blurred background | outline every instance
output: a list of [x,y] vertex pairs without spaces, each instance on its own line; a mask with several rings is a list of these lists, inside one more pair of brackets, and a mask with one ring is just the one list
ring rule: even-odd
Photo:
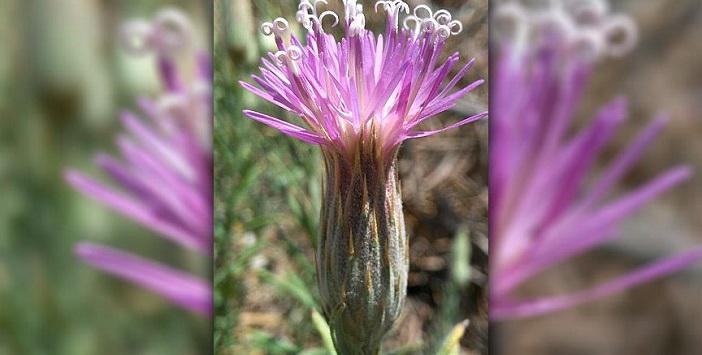
[[[276,107],[243,91],[237,81],[244,80],[251,82],[250,75],[257,71],[260,57],[275,47],[272,40],[259,32],[261,23],[280,17],[288,18],[298,35],[303,32],[294,19],[299,1],[255,0],[214,0],[215,64],[215,321],[214,341],[216,354],[326,354],[319,331],[312,319],[312,310],[319,309],[312,242],[317,237],[322,162],[317,147],[306,145],[242,116],[241,110],[247,108],[285,117]],[[400,154],[400,167],[405,213],[411,247],[408,297],[403,314],[385,341],[384,352],[398,354],[432,353],[454,325],[467,317],[472,322],[461,341],[462,354],[487,354],[487,301],[486,297],[487,241],[487,122],[480,122],[430,138],[406,142]],[[443,57],[459,50],[465,60],[475,57],[477,62],[463,84],[487,77],[487,0],[436,0],[432,1],[406,1],[413,7],[423,3],[435,8],[448,8],[464,25],[464,32],[452,38]],[[484,85],[465,98],[455,110],[445,113],[428,124],[438,127],[486,109],[488,87]],[[362,1],[370,28],[378,29],[386,19],[372,10],[373,1]],[[342,1],[334,0],[329,3],[339,13]]]
[[115,39],[120,22],[137,17],[149,18],[164,4],[176,5],[190,13],[200,32],[201,45],[209,46],[211,1],[147,1],[35,0],[23,1],[3,0],[0,4],[0,303],[0,354],[200,354],[211,348],[211,328],[208,320],[171,305],[149,292],[95,270],[77,260],[73,253],[74,244],[82,239],[114,246],[203,275],[209,268],[207,261],[180,248],[72,190],[63,180],[62,172],[68,166],[80,169],[98,178],[105,178],[91,162],[97,151],[115,152],[114,139],[121,130],[117,117],[120,109],[134,109],[136,96],[155,94],[160,90],[152,56],[134,60],[121,50]]
[[[698,0],[611,0],[612,7],[633,17],[640,30],[640,40],[635,50],[620,59],[605,59],[597,65],[595,75],[581,107],[583,123],[603,105],[623,93],[630,101],[630,116],[604,157],[613,158],[658,112],[667,112],[673,117],[665,130],[654,142],[620,187],[623,192],[637,186],[676,164],[691,164],[695,172],[694,178],[669,191],[628,220],[620,230],[622,239],[547,271],[540,279],[530,283],[525,292],[537,294],[561,294],[569,290],[582,289],[621,274],[636,267],[702,242],[702,141],[698,138],[702,129],[702,65],[699,58],[702,48],[702,3]],[[527,320],[506,322],[491,330],[491,340],[499,354],[548,355],[594,354],[611,355],[687,355],[700,354],[702,342],[702,267],[699,263],[693,268],[610,297],[565,311]]]

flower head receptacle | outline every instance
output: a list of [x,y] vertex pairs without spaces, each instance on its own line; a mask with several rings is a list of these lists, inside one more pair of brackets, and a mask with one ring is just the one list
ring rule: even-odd
[[342,155],[328,152],[323,152],[325,169],[319,245],[317,251],[317,273],[323,309],[333,331],[334,340],[339,349],[345,349],[344,354],[377,354],[383,337],[399,317],[405,297],[409,264],[408,253],[408,240],[405,229],[396,157],[383,158],[370,136],[368,141],[362,140],[352,160]]

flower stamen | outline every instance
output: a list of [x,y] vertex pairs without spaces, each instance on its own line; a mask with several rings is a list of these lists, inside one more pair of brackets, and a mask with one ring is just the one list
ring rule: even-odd
[[190,21],[183,13],[175,9],[167,8],[158,12],[152,20],[134,20],[127,23],[121,27],[119,36],[122,47],[132,55],[143,55],[151,52],[155,52],[160,55],[165,56],[171,55],[180,50],[188,46],[192,40],[191,36],[192,28]]
[[581,1],[551,0],[540,6],[527,6],[515,0],[501,5],[497,10],[496,21],[509,29],[498,35],[506,37],[512,44],[517,51],[522,51],[532,38],[551,41],[567,49],[573,51],[575,55],[586,58],[590,62],[606,56],[617,57],[628,53],[634,46],[637,40],[637,29],[632,20],[627,16],[616,14],[611,14],[608,2],[603,0],[585,0]]

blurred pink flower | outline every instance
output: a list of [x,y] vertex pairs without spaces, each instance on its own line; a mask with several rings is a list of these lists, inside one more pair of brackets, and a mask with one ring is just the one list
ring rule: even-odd
[[[156,51],[158,59],[158,66],[165,91],[157,100],[139,99],[140,108],[147,120],[143,120],[128,111],[120,116],[127,132],[116,139],[122,159],[100,154],[96,158],[96,163],[111,179],[117,188],[102,183],[76,170],[66,170],[65,179],[77,190],[185,248],[194,250],[206,257],[210,257],[212,238],[212,160],[210,135],[211,113],[211,60],[207,54],[197,55],[194,75],[189,75],[176,64],[176,54],[185,52],[191,31],[187,18],[177,10],[163,9],[151,22],[137,21],[125,25],[122,38],[127,49],[134,54]],[[211,287],[209,281],[183,273],[170,267],[110,248],[83,242],[76,246],[76,254],[86,262],[102,270],[128,280],[153,291],[184,308],[206,315],[211,315]]]
[[[688,178],[692,172],[685,166],[673,168],[633,191],[609,201],[604,200],[615,185],[638,159],[664,125],[666,118],[662,116],[653,121],[592,183],[586,183],[601,150],[611,138],[627,114],[625,99],[617,99],[603,108],[588,126],[571,135],[573,120],[584,90],[592,73],[594,59],[600,56],[622,53],[620,46],[631,46],[627,43],[609,44],[606,40],[612,19],[630,40],[635,37],[628,22],[617,16],[608,17],[598,1],[592,1],[593,7],[570,8],[566,6],[530,15],[512,3],[498,10],[498,15],[505,15],[516,24],[518,36],[499,44],[496,53],[494,90],[491,96],[492,109],[490,172],[490,238],[491,256],[490,315],[493,320],[537,315],[566,308],[611,294],[681,269],[702,258],[702,247],[695,248],[584,291],[532,300],[515,299],[514,293],[517,288],[542,271],[560,262],[583,253],[616,237],[617,224],[657,196]],[[579,28],[579,19],[586,14],[597,20]],[[527,44],[518,42],[527,39],[527,34],[532,36]]]

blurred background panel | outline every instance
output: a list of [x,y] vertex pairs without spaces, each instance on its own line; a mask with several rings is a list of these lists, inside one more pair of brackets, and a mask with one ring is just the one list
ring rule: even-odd
[[[546,272],[539,280],[530,283],[525,292],[535,294],[558,294],[591,286],[649,262],[702,242],[702,141],[699,137],[702,130],[702,2],[695,0],[610,0],[613,9],[630,15],[639,26],[640,34],[638,45],[632,52],[619,59],[606,59],[597,65],[593,81],[581,106],[582,118],[587,120],[603,105],[621,94],[630,99],[630,114],[615,143],[609,147],[609,159],[624,149],[638,131],[660,112],[670,113],[671,120],[663,132],[647,149],[647,153],[628,175],[619,190],[630,190],[676,164],[690,164],[694,170],[694,177],[655,200],[627,221],[619,231],[622,239]],[[531,319],[506,322],[490,334],[498,354],[553,355],[595,354],[610,355],[694,355],[702,352],[702,266],[698,262],[694,267],[666,278],[593,302],[568,310]]]
[[91,162],[97,151],[115,152],[114,140],[120,131],[118,112],[123,109],[134,109],[136,96],[153,94],[160,90],[152,56],[133,60],[119,48],[116,35],[121,21],[137,17],[150,18],[156,10],[167,4],[178,6],[191,15],[200,33],[201,45],[207,48],[210,42],[211,1],[93,1],[89,0],[0,1],[0,304],[0,354],[205,354],[211,347],[209,321],[175,307],[143,289],[104,274],[80,262],[72,252],[78,240],[88,240],[122,248],[200,274],[207,274],[208,266],[201,258],[182,251],[153,233],[112,212],[70,188],[63,180],[63,170],[70,166],[100,178],[104,177]]
[[[260,31],[261,23],[280,17],[286,18],[297,36],[305,33],[295,20],[298,0],[214,0],[215,64],[215,303],[214,340],[216,354],[272,354],[325,353],[319,332],[312,320],[311,310],[317,306],[318,293],[314,265],[314,245],[318,228],[322,160],[317,148],[297,141],[261,124],[242,117],[241,110],[247,108],[297,121],[272,105],[244,91],[237,81],[252,82],[251,75],[258,73],[259,58],[275,48],[272,38],[263,36]],[[384,352],[408,354],[432,353],[455,324],[467,318],[472,322],[461,341],[461,354],[487,354],[487,121],[482,121],[429,138],[407,141],[400,153],[400,169],[405,217],[411,246],[408,297],[404,312],[384,343]],[[446,8],[464,25],[464,32],[450,39],[443,56],[459,51],[463,61],[476,57],[476,64],[464,81],[464,85],[480,78],[488,79],[487,24],[487,0],[411,0],[406,2],[412,7],[425,3],[433,9]],[[432,121],[436,128],[487,109],[488,87],[487,83],[467,96],[456,108]],[[384,16],[373,11],[374,0],[362,0],[368,21],[367,28],[384,29]],[[342,0],[329,0],[329,10],[342,11]]]

